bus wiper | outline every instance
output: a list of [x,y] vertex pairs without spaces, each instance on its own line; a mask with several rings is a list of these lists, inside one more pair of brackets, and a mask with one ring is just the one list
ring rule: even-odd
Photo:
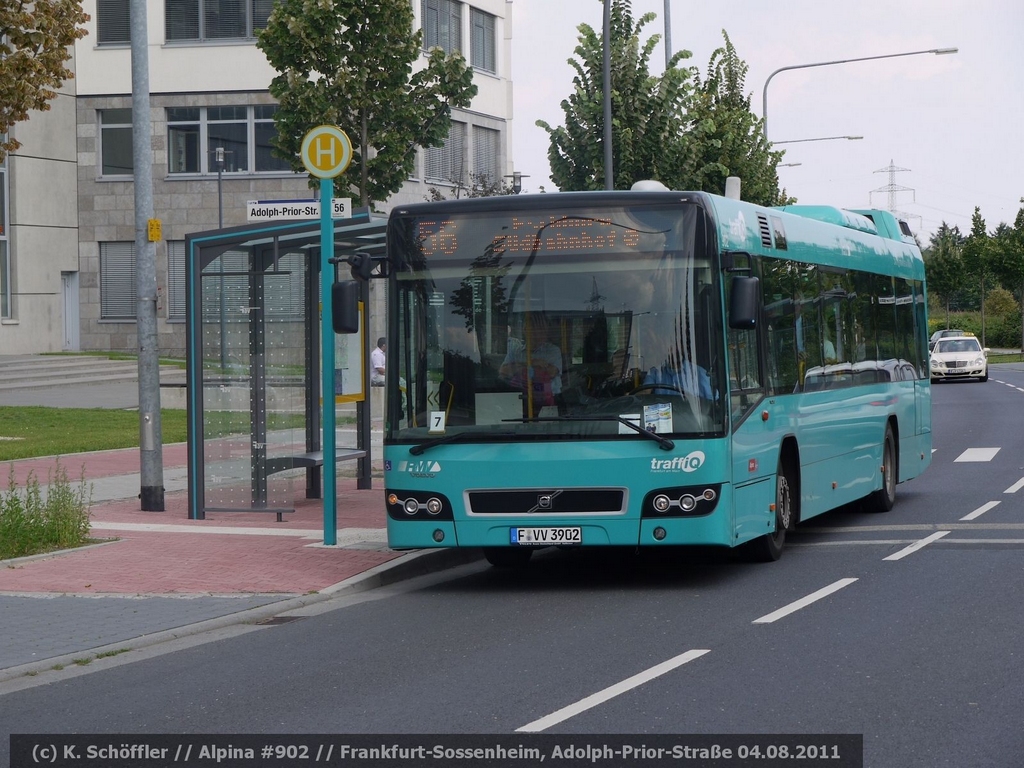
[[644,428],[632,421],[620,416],[561,416],[557,417],[525,417],[518,419],[505,419],[501,420],[526,423],[547,422],[582,421],[614,421],[624,425],[644,436],[657,442],[662,450],[673,450],[676,445],[673,441]]
[[510,431],[502,431],[498,432],[458,432],[427,440],[411,447],[408,452],[413,455],[420,455],[429,449],[442,444],[456,442],[467,437],[514,437],[517,433]]

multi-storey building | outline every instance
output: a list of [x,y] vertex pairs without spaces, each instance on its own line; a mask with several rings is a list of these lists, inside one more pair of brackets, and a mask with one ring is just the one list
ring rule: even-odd
[[[49,112],[36,113],[12,132],[25,145],[0,166],[0,354],[44,352],[66,349],[136,351],[135,248],[129,0],[84,0],[88,34],[76,44],[72,65],[77,77],[67,82]],[[270,152],[275,104],[267,89],[275,73],[254,43],[273,6],[272,0],[147,0],[154,217],[161,220],[163,240],[156,245],[160,354],[183,357],[185,344],[185,234],[246,223],[247,201],[313,197],[305,174],[296,174]],[[469,108],[452,110],[453,124],[445,146],[418,151],[416,172],[396,195],[378,207],[382,214],[397,204],[424,201],[431,187],[450,191],[477,174],[499,179],[511,172],[511,0],[412,0],[416,25],[424,30],[424,46],[461,51],[473,69],[478,92]],[[378,335],[383,326],[382,295],[371,298],[371,335]]]

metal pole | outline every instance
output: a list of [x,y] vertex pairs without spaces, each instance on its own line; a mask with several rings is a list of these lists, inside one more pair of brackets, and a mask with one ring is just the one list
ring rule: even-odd
[[330,546],[337,544],[336,505],[337,486],[336,468],[335,362],[334,337],[332,321],[332,300],[333,268],[329,260],[334,254],[334,239],[332,214],[333,178],[320,179],[321,231],[321,342],[322,384],[321,388],[322,404],[322,434],[323,476],[324,544]]
[[768,138],[767,123],[767,92],[769,83],[775,75],[784,71],[872,60],[927,54],[941,55],[946,54],[953,54],[959,52],[957,47],[947,47],[901,53],[862,57],[782,67],[772,72],[767,79],[764,85],[762,99],[763,135]]
[[[223,261],[221,261],[221,265],[219,281],[219,296],[218,300],[219,306],[220,334],[220,351],[221,373],[225,373],[227,366],[226,312],[225,291],[225,283]],[[222,145],[215,148],[215,160],[217,167],[218,213],[218,229],[223,229],[222,178],[222,174],[225,158],[225,151]]]
[[[153,220],[152,145],[149,85],[147,14],[146,0],[130,0],[130,28],[131,50],[133,164],[134,184],[138,371],[140,437],[140,498],[142,511],[165,511],[162,459],[162,436],[159,382],[159,355],[156,317],[157,309],[157,288],[155,254],[156,233],[150,234],[149,223]],[[154,231],[158,224],[154,220]]]
[[664,24],[665,46],[665,63],[666,71],[669,67],[672,54],[671,33],[670,8],[670,0],[664,0]]
[[611,0],[604,0],[603,43],[603,101],[604,139],[605,190],[614,190],[612,131],[611,91],[611,54],[610,50]]

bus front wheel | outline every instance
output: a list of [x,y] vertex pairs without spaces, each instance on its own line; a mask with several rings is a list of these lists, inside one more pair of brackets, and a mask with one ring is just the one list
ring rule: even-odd
[[744,545],[749,559],[755,562],[773,562],[780,558],[784,546],[787,529],[794,525],[794,508],[792,496],[793,485],[789,473],[789,469],[780,456],[776,479],[775,531],[757,538]]
[[521,567],[526,565],[533,553],[533,549],[526,547],[486,547],[483,551],[485,559],[494,567],[507,568]]

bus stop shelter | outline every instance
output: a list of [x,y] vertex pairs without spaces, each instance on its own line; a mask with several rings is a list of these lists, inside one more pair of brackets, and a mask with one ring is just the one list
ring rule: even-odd
[[[268,222],[191,234],[186,240],[187,394],[188,442],[188,518],[205,519],[208,512],[270,512],[278,516],[293,511],[296,495],[304,484],[306,498],[322,498],[322,450],[321,333],[333,333],[320,312],[321,233],[319,220]],[[370,424],[368,360],[370,345],[367,323],[368,287],[364,282],[359,333],[335,338],[335,403],[355,403],[356,429],[336,439],[336,461],[357,461],[358,488],[371,488]],[[355,253],[383,253],[386,221],[362,209],[334,222],[334,257],[345,258]]]

